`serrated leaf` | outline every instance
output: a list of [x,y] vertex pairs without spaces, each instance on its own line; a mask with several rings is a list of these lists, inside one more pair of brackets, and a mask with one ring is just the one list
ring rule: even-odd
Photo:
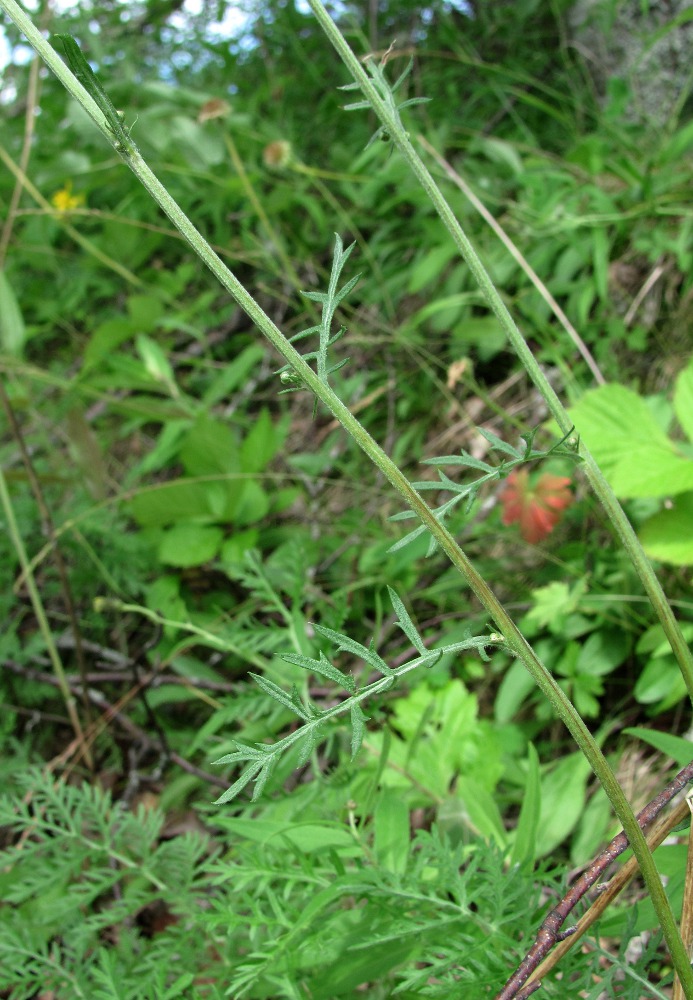
[[[319,325],[315,325],[294,335],[288,339],[292,344],[308,336],[320,332],[321,326]],[[287,364],[284,368],[278,371],[289,369],[293,366]],[[310,293],[304,292],[301,294],[307,295]],[[279,372],[275,372],[276,375]]]
[[256,779],[252,797],[252,801],[257,801],[261,795],[268,780],[274,768],[276,761],[276,757],[268,761],[262,768]]
[[350,360],[349,356],[329,368],[326,373],[326,375],[330,375],[344,367]]
[[300,749],[296,764],[297,769],[303,767],[308,760],[318,744],[321,734],[320,727],[316,726],[304,729],[303,736],[300,745]]
[[[397,513],[393,515],[388,516],[388,521],[392,522],[396,522],[406,520],[410,520],[416,517],[416,514],[411,510],[406,510]],[[414,488],[419,489],[418,485],[414,483]]]
[[[355,683],[352,677],[344,673],[335,666],[320,652],[318,660],[299,654],[290,653],[280,654],[283,660],[297,665],[311,672],[325,677],[351,693],[355,692]],[[322,631],[321,626],[314,626],[318,632]]]
[[458,455],[449,455],[436,457],[424,460],[422,464],[438,466],[439,465],[451,465],[468,467],[473,468],[490,473],[497,471],[495,467],[481,460],[475,458],[463,449]]
[[254,761],[246,767],[234,784],[221,795],[214,803],[216,805],[221,805],[232,800],[252,781],[265,764],[261,762]]
[[227,754],[213,761],[212,764],[219,765],[229,763],[237,763],[248,760],[264,760],[268,752],[271,752],[272,748],[261,744],[254,746],[243,744],[237,741],[233,741],[232,745],[238,748],[234,753]]
[[358,282],[362,274],[359,273],[347,282],[335,295],[333,301],[335,305],[339,304],[354,287]]
[[352,728],[351,751],[351,757],[353,761],[361,747],[365,732],[365,725],[368,719],[361,709],[359,704],[355,702],[352,704],[350,712]]
[[408,534],[388,548],[388,554],[394,553],[412,542],[422,535],[427,529],[424,525],[420,525],[418,528]]
[[368,648],[347,636],[320,625],[315,625],[315,630],[337,645],[338,651],[348,651],[368,663],[384,675],[392,673],[391,669],[375,650],[372,645]]
[[[409,61],[401,72],[399,76],[389,89],[390,89],[393,94],[396,91],[412,70],[413,64],[413,57],[410,57]],[[384,79],[383,75],[379,74]]]
[[391,601],[398,618],[398,624],[412,644],[421,655],[426,655],[428,652],[403,603],[394,590],[388,586],[388,590]]
[[305,721],[309,721],[310,715],[305,709],[303,705],[297,699],[296,701],[281,688],[273,682],[257,674],[251,672],[250,675],[262,690]]
[[396,107],[398,112],[402,110],[407,107],[428,103],[433,99],[426,97],[418,97],[414,98],[408,99]]
[[495,449],[516,459],[522,459],[522,453],[504,441],[492,432],[479,426],[477,430]]

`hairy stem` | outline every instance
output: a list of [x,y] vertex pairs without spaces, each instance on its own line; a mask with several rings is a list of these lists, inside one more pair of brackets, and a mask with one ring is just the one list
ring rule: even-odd
[[[73,94],[205,264],[266,337],[352,437],[422,521],[468,583],[504,637],[509,649],[520,658],[579,746],[605,790],[635,852],[677,970],[687,994],[693,1000],[693,975],[666,895],[644,835],[612,771],[580,715],[523,636],[501,603],[468,559],[448,530],[438,522],[419,494],[328,385],[324,384],[211,248],[143,160],[131,141],[124,145],[115,138],[102,111],[37,30],[14,0],[0,0],[0,4],[72,95]],[[390,115],[357,60],[319,2],[310,0],[312,8],[369,98],[400,148],[407,146],[419,168],[415,171],[456,237],[456,241],[470,257],[470,265],[484,287],[489,285],[498,304],[503,305],[473,250],[421,160],[416,156],[398,122]],[[508,314],[507,319],[516,333],[518,352],[535,379],[542,384],[551,411],[566,434],[570,427],[568,417]],[[614,510],[620,508],[612,493]]]

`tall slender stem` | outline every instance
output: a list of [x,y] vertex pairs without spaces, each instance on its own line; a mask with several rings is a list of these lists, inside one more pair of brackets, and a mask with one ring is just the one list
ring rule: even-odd
[[[319,378],[211,248],[143,160],[133,143],[122,144],[113,134],[102,111],[35,28],[14,0],[0,0],[0,4],[67,88],[80,103],[205,264],[266,337],[352,437],[422,521],[468,583],[504,637],[510,651],[522,661],[583,752],[605,790],[635,852],[677,970],[688,996],[693,1000],[693,976],[675,920],[642,831],[606,759],[575,708],[537,656],[498,599],[468,559],[448,530],[439,522],[411,484],[328,385]],[[309,0],[323,27],[348,64],[384,123],[390,128],[397,145],[411,147],[398,122],[392,119],[359,64],[318,0]],[[421,172],[420,180],[456,234],[456,243],[470,255],[470,265],[482,287],[489,286],[498,304],[503,305],[472,248],[418,156]],[[567,433],[571,423],[506,310],[507,317],[518,338],[518,353],[539,384],[546,390],[545,398],[560,427]]]

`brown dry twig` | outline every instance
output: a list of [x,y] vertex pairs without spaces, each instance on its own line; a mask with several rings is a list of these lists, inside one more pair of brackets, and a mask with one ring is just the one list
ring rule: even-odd
[[[534,944],[495,1000],[527,1000],[541,985],[541,981],[533,975],[542,961],[557,942],[577,932],[577,927],[569,928],[565,931],[560,930],[573,909],[614,860],[625,851],[630,842],[622,830],[596,858],[544,920],[538,932]],[[637,821],[643,829],[653,821],[661,811],[693,778],[693,762],[691,762],[638,814]]]

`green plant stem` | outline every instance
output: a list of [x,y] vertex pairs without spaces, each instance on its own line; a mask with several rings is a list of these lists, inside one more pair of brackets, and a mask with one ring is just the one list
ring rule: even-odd
[[[307,0],[321,26],[363,92],[378,117],[432,202],[524,367],[543,398],[563,434],[568,434],[574,426],[567,412],[533,355],[526,341],[509,312],[485,268],[437,184],[414,148],[398,117],[381,97],[376,87],[319,0]],[[678,663],[690,697],[693,703],[693,657],[654,571],[631,525],[606,479],[586,446],[581,441],[579,449],[590,484],[606,511],[620,540],[631,559],[661,623]]]
[[[510,650],[520,658],[579,746],[605,790],[634,850],[676,968],[689,999],[693,1000],[693,974],[670,906],[642,831],[626,798],[605,758],[573,705],[529,645],[509,615],[462,551],[449,531],[441,524],[406,478],[330,388],[322,382],[211,248],[150,169],[132,143],[125,147],[117,150],[155,200],[198,255],[270,342],[342,425],[422,521],[468,583],[503,635]],[[111,144],[117,147],[102,111],[44,39],[14,0],[0,0],[0,4],[72,95],[78,100]],[[398,146],[410,146],[398,123],[390,120],[377,93],[321,5],[311,0],[311,5],[341,54],[343,46],[354,64],[352,70],[384,123],[391,128]],[[561,414],[559,424],[566,432],[571,428],[564,411],[537,365],[518,330],[523,360],[546,386],[551,410]],[[440,202],[461,237],[462,244],[469,249],[486,284],[491,283],[425,167],[411,151],[428,179],[427,190],[435,191],[436,208]],[[494,289],[495,300],[502,304]]]
[[[428,195],[528,374],[540,392],[563,434],[569,434],[573,426],[568,414],[540,367],[451,208],[410,141],[396,113],[382,99],[375,85],[347,43],[320,0],[308,0],[313,13],[375,112],[380,121]],[[551,702],[595,770],[630,841],[660,921],[664,935],[687,998],[693,1000],[693,972],[673,915],[644,836],[605,759],[595,769],[596,754],[601,754],[572,705],[571,723],[552,696]],[[693,702],[693,657],[667,599],[627,517],[589,450],[580,441],[579,452],[584,461],[587,476],[635,567],[663,627],[681,670],[690,697]],[[557,688],[548,671],[539,678],[538,661],[530,668],[529,661],[535,655],[513,623],[511,628],[492,612],[495,623],[504,633],[509,644],[527,667],[541,690],[548,696],[549,680]],[[468,573],[444,545],[440,543],[453,562],[465,576],[479,596]],[[524,656],[519,650],[523,644],[526,648]],[[422,519],[420,511],[409,501]]]
[[76,703],[67,681],[62,663],[51,631],[43,604],[33,574],[30,569],[27,555],[14,513],[13,507],[4,474],[0,465],[0,503],[6,520],[8,532],[22,569],[24,582],[45,644],[68,715],[88,767],[93,770],[93,761],[76,708]]

